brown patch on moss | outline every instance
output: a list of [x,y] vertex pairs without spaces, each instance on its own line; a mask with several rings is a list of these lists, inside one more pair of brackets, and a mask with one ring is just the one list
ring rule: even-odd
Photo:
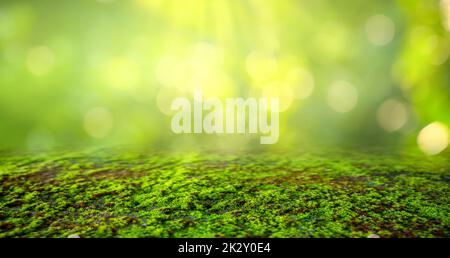
[[13,208],[19,207],[24,204],[24,201],[19,199],[18,199],[16,200],[15,200],[7,205],[8,207]]
[[21,174],[16,176],[4,177],[2,181],[2,183],[11,182],[17,182],[32,181],[33,183],[42,184],[53,182],[55,181],[55,178],[58,173],[62,171],[60,166],[56,166],[54,167],[46,167],[39,171],[25,174]]
[[273,176],[260,179],[251,179],[249,180],[253,182],[256,181],[266,184],[274,184],[278,186],[279,186],[286,183],[290,184],[301,185],[309,184],[324,183],[329,183],[326,178],[323,177],[318,175],[314,175],[294,174],[287,174],[289,175],[279,176]]
[[93,198],[98,198],[108,195],[112,195],[117,193],[114,191],[108,191],[110,192],[105,192],[97,193],[93,195]]
[[340,183],[343,182],[351,182],[349,183],[358,182],[366,182],[371,180],[371,178],[367,176],[339,176],[341,177],[332,180],[332,181]]
[[3,230],[9,230],[13,228],[14,228],[14,224],[10,222],[4,221],[6,222],[0,222],[0,229]]
[[105,170],[103,171],[98,171],[90,174],[88,178],[99,179],[104,179],[111,178],[115,179],[124,178],[139,178],[144,176],[146,174],[143,172],[139,172],[123,170]]
[[233,168],[237,168],[236,164],[226,161],[194,161],[196,162],[191,162],[183,163],[182,166],[188,169],[194,170],[201,169],[218,169]]
[[28,179],[33,180],[38,180],[44,183],[47,183],[53,181],[55,177],[60,171],[61,170],[52,169],[48,169],[50,170],[46,170],[35,173],[29,174]]

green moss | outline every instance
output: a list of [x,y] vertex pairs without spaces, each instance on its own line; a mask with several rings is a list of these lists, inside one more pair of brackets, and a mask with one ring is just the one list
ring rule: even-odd
[[450,164],[447,153],[436,157],[425,157],[421,155],[351,151],[344,152],[322,151],[307,153],[254,153],[250,154],[204,153],[149,153],[118,150],[93,151],[12,155],[4,155],[0,159],[0,179],[2,183],[0,191],[0,237],[66,237],[72,233],[85,237],[329,237],[365,237],[373,233],[386,237],[450,237]]

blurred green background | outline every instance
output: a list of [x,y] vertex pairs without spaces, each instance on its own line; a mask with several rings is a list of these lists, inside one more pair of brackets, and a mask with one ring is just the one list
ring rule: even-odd
[[40,150],[78,146],[95,146],[129,144],[148,146],[189,146],[193,148],[206,145],[230,148],[259,145],[259,135],[174,135],[170,128],[170,102],[178,96],[190,96],[194,88],[200,87],[206,97],[253,97],[266,96],[279,97],[281,103],[279,147],[299,146],[303,143],[314,144],[381,146],[412,146],[430,155],[438,154],[448,146],[450,118],[450,0],[424,0],[372,1],[355,0],[333,1],[316,0],[248,1],[194,0],[176,1],[145,0],[123,1],[119,0],[41,1],[1,0],[0,5],[0,148]]

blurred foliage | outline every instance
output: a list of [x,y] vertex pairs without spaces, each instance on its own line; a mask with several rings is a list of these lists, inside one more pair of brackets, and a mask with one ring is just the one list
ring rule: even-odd
[[177,96],[190,95],[194,87],[201,87],[207,96],[227,97],[232,96],[277,96],[282,102],[280,147],[305,142],[328,142],[336,144],[414,144],[423,127],[437,121],[440,125],[423,132],[426,153],[433,154],[448,145],[448,126],[450,122],[450,72],[448,59],[450,51],[450,1],[414,0],[382,1],[308,1],[304,0],[264,1],[176,1],[144,0],[124,1],[116,0],[48,1],[1,0],[0,6],[0,147],[40,149],[81,145],[123,144],[180,145],[196,146],[208,142],[227,147],[257,144],[258,137],[249,136],[174,135],[170,129],[170,101]]

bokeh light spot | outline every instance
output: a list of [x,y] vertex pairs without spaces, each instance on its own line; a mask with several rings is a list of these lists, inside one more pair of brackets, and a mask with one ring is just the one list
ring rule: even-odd
[[440,65],[446,62],[449,56],[450,52],[450,42],[446,39],[440,36],[436,35],[432,35],[427,38],[427,45],[428,49],[427,54],[430,58],[430,62],[434,65]]
[[314,78],[311,73],[307,70],[302,68],[297,67],[297,68],[290,70],[287,75],[286,82],[291,88],[294,94],[294,97],[298,99],[305,99],[309,97],[312,93],[314,89]]
[[365,26],[365,30],[368,40],[373,44],[377,46],[382,46],[386,45],[391,42],[395,35],[395,25],[389,17],[382,15],[377,14],[370,17],[366,22]]
[[103,138],[107,136],[111,132],[113,125],[113,117],[109,111],[109,110],[103,107],[96,107],[86,112],[84,119],[84,129],[91,137],[96,138]]
[[443,15],[443,24],[445,28],[449,31],[450,31],[450,0],[441,0],[441,7]]
[[401,102],[397,100],[393,99],[388,99],[382,103],[378,109],[377,114],[377,120],[381,128],[389,132],[393,132],[398,130],[402,128],[406,124],[408,117],[408,112],[406,106]]
[[28,68],[32,74],[39,76],[45,75],[49,73],[52,69],[54,65],[54,55],[53,53],[48,47],[44,46],[38,46],[31,49],[28,54],[26,62]]
[[346,27],[336,20],[332,22],[327,22],[320,26],[318,26],[318,32],[314,34],[312,40],[317,52],[317,58],[322,62],[326,62],[337,59],[344,58],[349,55],[351,55],[351,49],[348,48],[348,44],[350,43],[350,33]]
[[358,98],[358,93],[356,89],[353,85],[348,82],[344,81],[338,81],[333,83],[330,87],[328,91],[327,100],[330,107],[335,111],[341,113],[346,113],[354,109],[357,104]]
[[419,134],[417,138],[417,142],[419,147],[425,154],[430,155],[434,155],[438,154],[444,150],[448,146],[449,142],[449,132],[447,127],[443,123],[439,122],[433,122],[422,129]]

